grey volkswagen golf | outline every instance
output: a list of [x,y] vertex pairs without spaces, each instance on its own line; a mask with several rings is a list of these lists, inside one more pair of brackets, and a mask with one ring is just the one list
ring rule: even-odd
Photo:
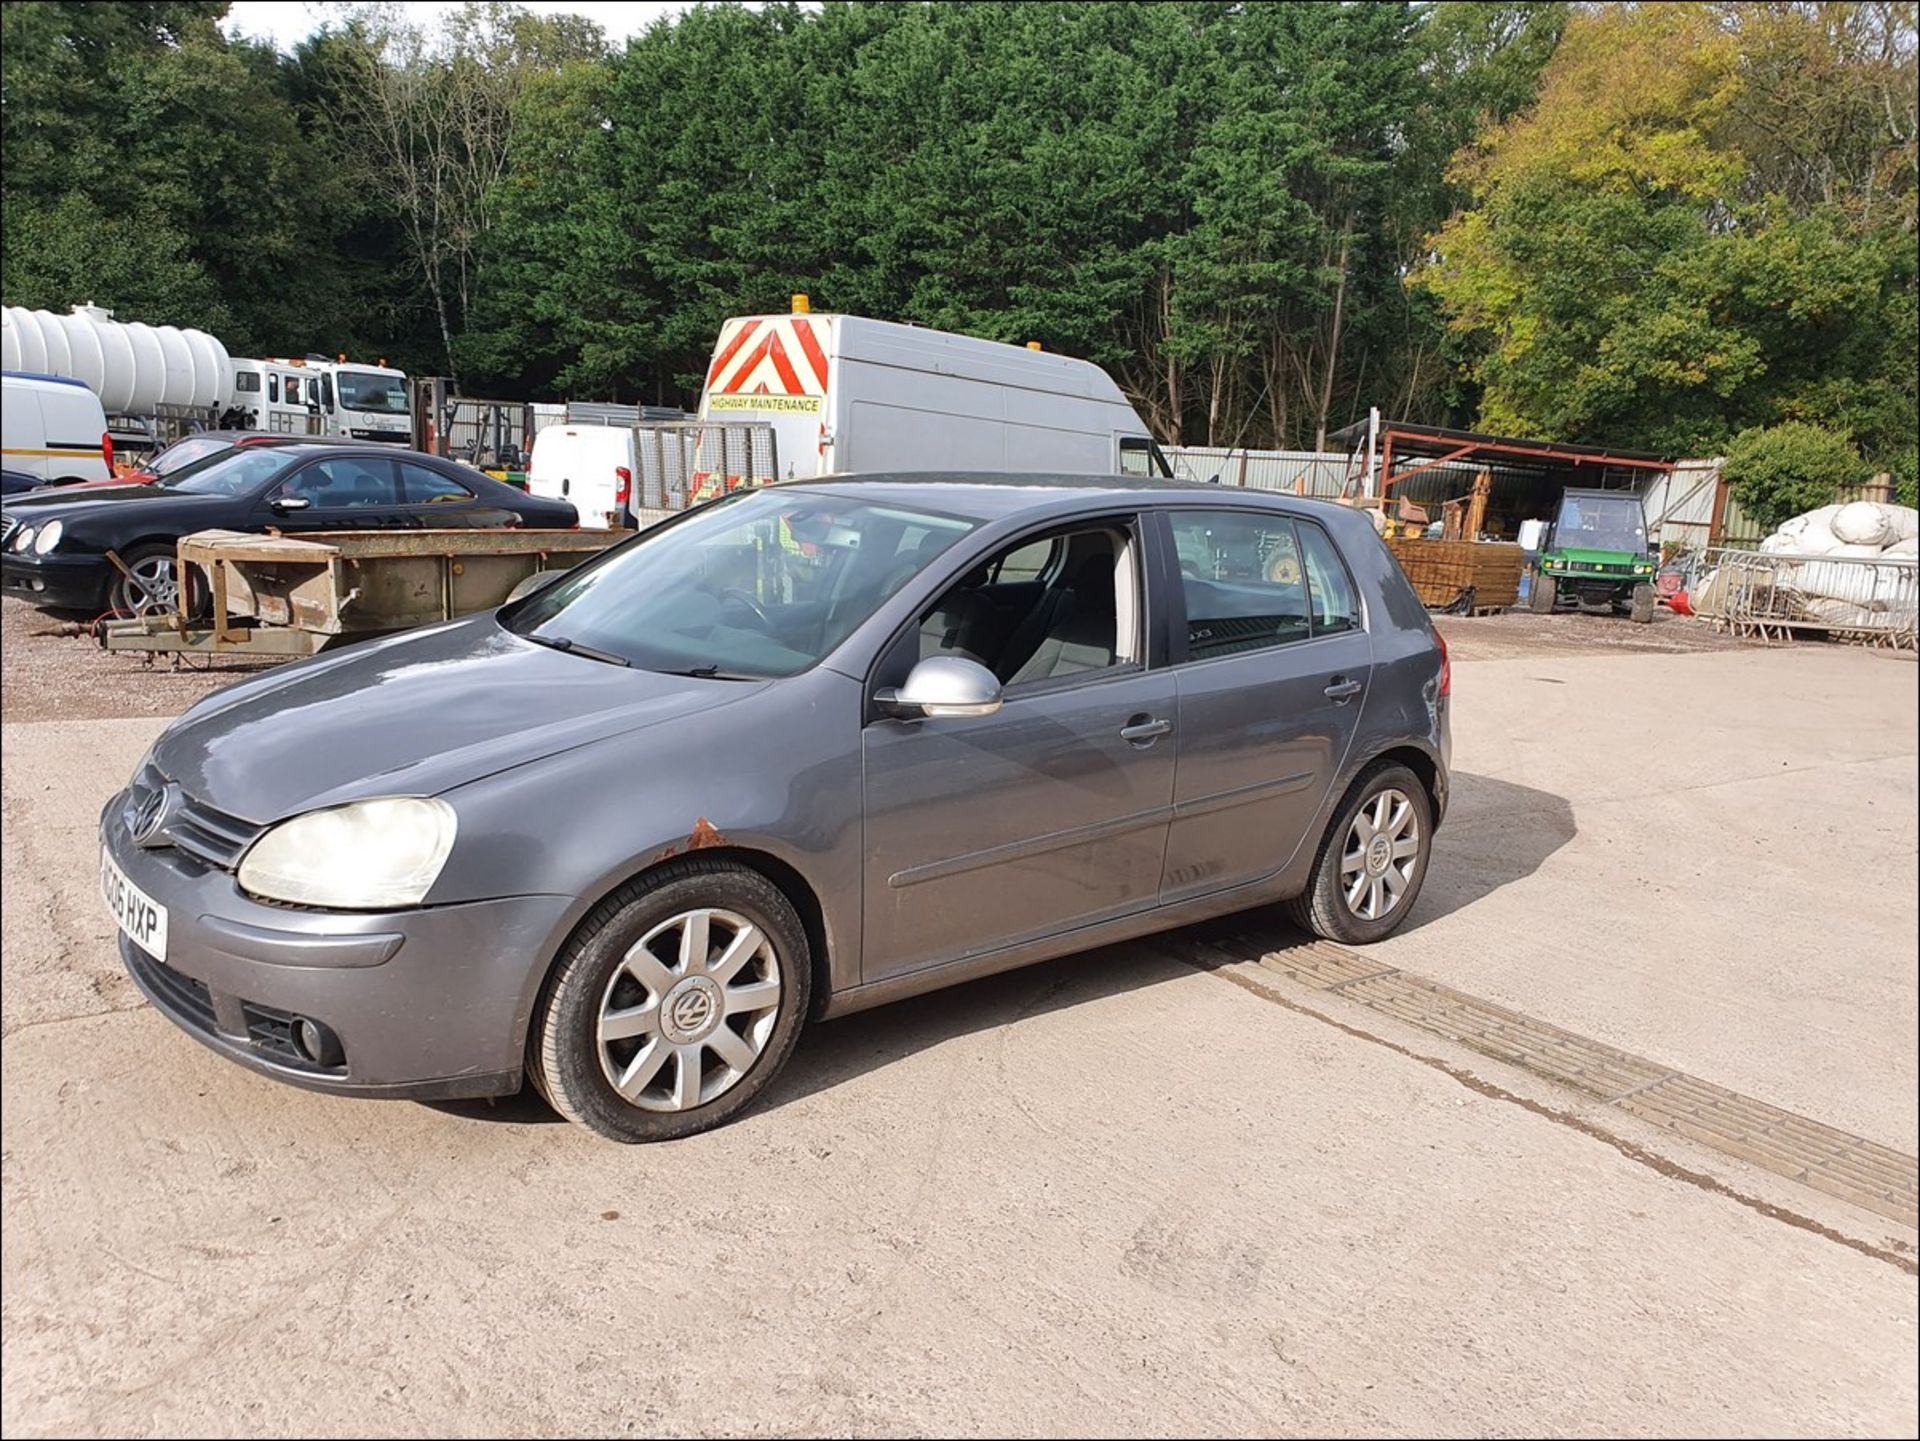
[[1302,925],[1347,944],[1385,937],[1415,906],[1448,793],[1450,672],[1444,644],[1365,515],[1341,506],[1221,488],[1086,477],[930,475],[808,482],[737,494],[664,523],[502,608],[292,665],[209,696],[171,725],[101,816],[103,888],[129,972],[159,1010],[215,1050],[268,1076],[332,1093],[446,1098],[505,1094],[531,1082],[564,1115],[623,1142],[677,1138],[732,1118],[774,1080],[807,1022],[1260,903],[1288,900]]

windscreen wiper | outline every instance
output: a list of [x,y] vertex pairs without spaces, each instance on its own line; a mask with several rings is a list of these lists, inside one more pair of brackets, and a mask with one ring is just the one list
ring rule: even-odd
[[666,670],[659,673],[707,679],[716,679],[732,681],[752,681],[764,678],[761,677],[724,671],[716,664],[710,664],[683,669]]
[[525,638],[535,643],[566,653],[631,669],[632,662],[626,658],[614,653],[587,646],[567,638],[544,637],[529,634]]

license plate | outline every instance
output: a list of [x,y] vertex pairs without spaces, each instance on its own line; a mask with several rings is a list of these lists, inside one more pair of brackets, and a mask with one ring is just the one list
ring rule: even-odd
[[107,908],[119,929],[141,949],[158,961],[165,962],[167,951],[168,914],[166,908],[153,900],[129,881],[103,849],[101,859],[101,889]]

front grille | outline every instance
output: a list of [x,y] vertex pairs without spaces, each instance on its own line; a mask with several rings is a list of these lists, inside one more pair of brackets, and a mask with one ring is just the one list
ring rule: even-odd
[[[249,844],[259,835],[261,827],[205,804],[179,790],[173,811],[161,829],[162,838],[201,863],[231,872]],[[144,767],[129,787],[124,816],[137,837],[142,809],[170,784],[154,765]]]

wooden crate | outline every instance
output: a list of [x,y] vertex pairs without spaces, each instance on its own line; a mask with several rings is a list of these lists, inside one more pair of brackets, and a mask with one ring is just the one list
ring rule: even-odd
[[1474,590],[1474,608],[1509,606],[1517,602],[1524,561],[1521,546],[1512,543],[1457,541],[1394,538],[1386,542],[1424,604],[1436,607],[1453,604],[1469,586]]

